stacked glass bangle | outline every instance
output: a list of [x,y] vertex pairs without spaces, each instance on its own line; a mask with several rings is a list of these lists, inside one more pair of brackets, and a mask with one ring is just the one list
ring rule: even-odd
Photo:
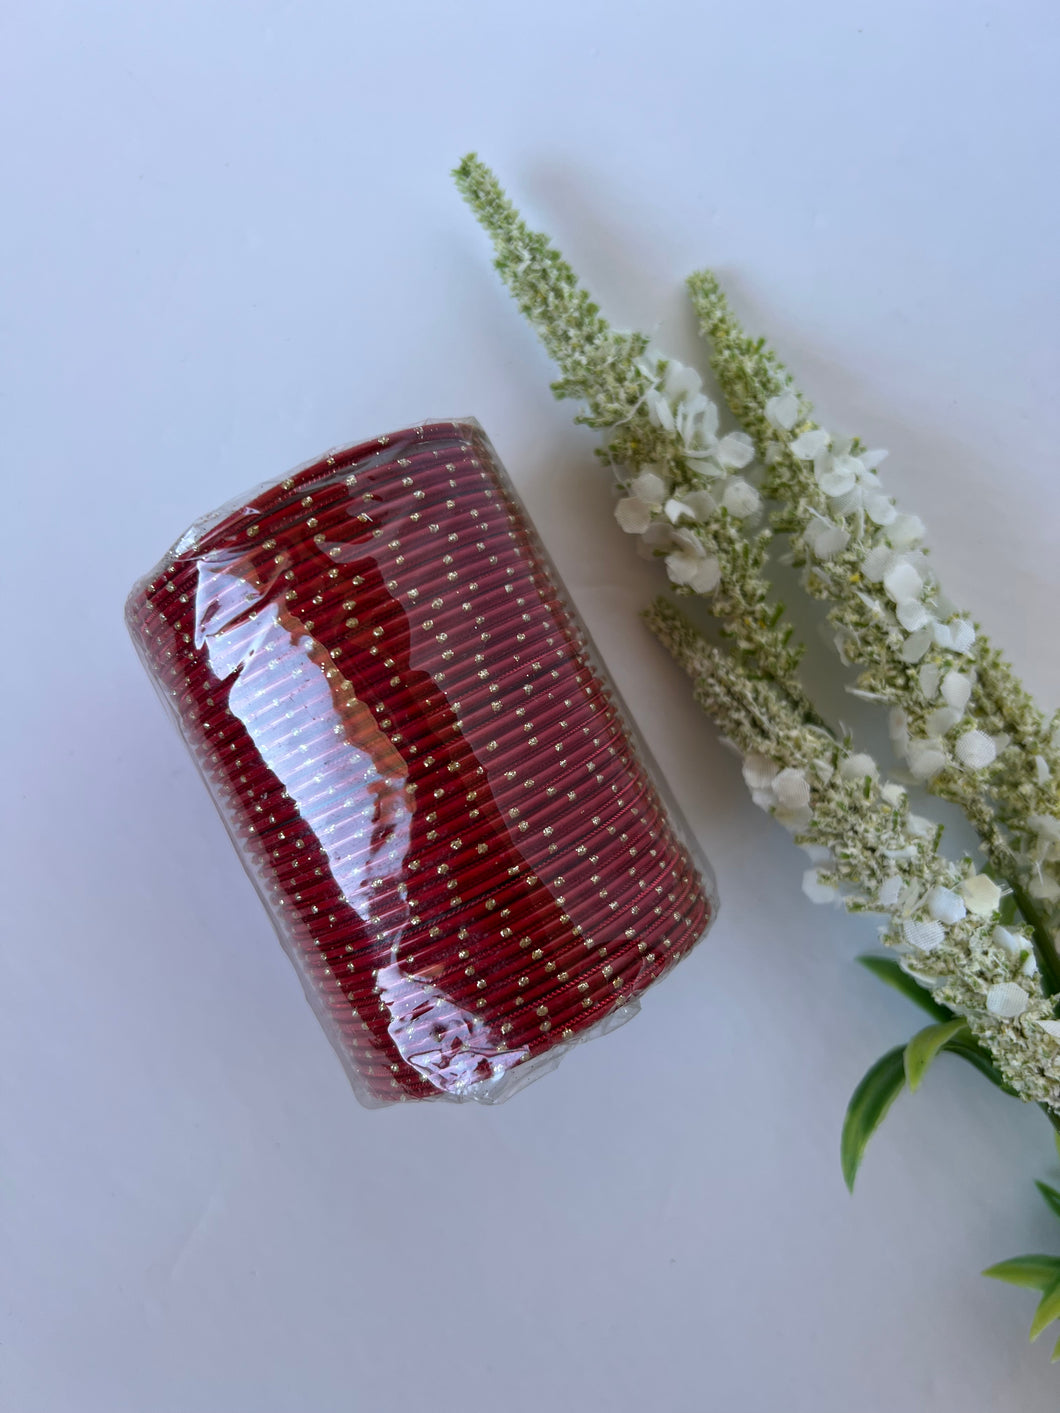
[[198,764],[309,997],[363,1102],[502,1097],[588,1033],[628,1016],[639,995],[702,938],[716,908],[712,875],[678,827],[617,698],[483,431],[474,421],[433,423],[338,451],[194,525],[129,596],[126,619],[140,655]]

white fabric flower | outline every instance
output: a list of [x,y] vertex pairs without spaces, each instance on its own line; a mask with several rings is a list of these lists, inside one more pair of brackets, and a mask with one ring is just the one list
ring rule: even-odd
[[910,600],[918,599],[923,592],[924,582],[917,570],[908,560],[899,557],[885,573],[883,580],[885,590],[890,598],[897,604]]
[[667,398],[659,389],[651,389],[646,395],[645,400],[650,420],[654,426],[658,427],[665,431],[672,433],[677,429],[673,411]]
[[711,450],[714,458],[723,467],[729,469],[741,469],[749,464],[754,458],[754,444],[745,432],[734,432],[722,437]]
[[962,714],[968,704],[971,696],[973,685],[972,680],[969,676],[955,670],[950,670],[946,675],[941,684],[941,694],[946,704]]
[[945,931],[942,925],[934,920],[927,921],[908,919],[903,924],[903,933],[907,943],[922,952],[930,952],[937,948],[945,940]]
[[671,497],[666,502],[663,508],[665,514],[672,524],[677,524],[684,518],[694,518],[685,503],[679,498]]
[[933,638],[931,630],[927,628],[922,628],[905,639],[899,651],[899,655],[903,661],[911,665],[920,661],[932,646]]
[[1060,883],[1055,877],[1039,872],[1036,876],[1032,877],[1028,884],[1028,893],[1035,899],[1048,902],[1055,902],[1060,899]]
[[850,534],[844,527],[821,519],[814,519],[807,527],[804,537],[811,550],[818,559],[827,560],[842,552],[850,541]]
[[621,528],[628,533],[643,534],[652,523],[653,516],[662,510],[669,494],[669,484],[661,475],[649,468],[641,471],[629,484],[629,495],[618,502],[615,508],[615,516]]
[[648,529],[652,522],[652,508],[636,498],[630,497],[619,500],[614,509],[615,517],[621,529],[630,534],[641,534]]
[[878,526],[883,527],[891,525],[897,519],[897,512],[893,501],[883,493],[865,496],[864,509],[869,519]]
[[932,621],[932,615],[922,603],[915,599],[909,599],[898,603],[896,610],[896,617],[903,628],[908,632],[912,632],[922,629]]
[[655,510],[660,509],[669,492],[669,482],[657,471],[647,466],[632,481],[629,488],[632,495],[650,505]]
[[1060,843],[1060,819],[1045,815],[1030,815],[1027,822],[1041,840],[1052,843]]
[[893,908],[898,902],[904,889],[903,879],[899,875],[894,874],[885,879],[878,889],[877,898],[879,905],[886,909]]
[[787,390],[767,400],[764,411],[767,420],[776,430],[787,431],[792,429],[798,419],[799,409],[799,398],[792,390]]
[[997,749],[994,740],[984,732],[976,728],[966,732],[956,741],[955,753],[959,762],[969,769],[982,769],[990,766],[997,757]]
[[790,452],[799,460],[813,460],[819,455],[828,450],[831,438],[828,432],[820,428],[816,428],[803,433],[790,444]]
[[819,469],[815,462],[815,478],[822,491],[830,497],[841,497],[847,495],[857,485],[861,464],[855,457],[847,456],[820,458],[823,464]]
[[742,431],[730,433],[719,439],[717,433],[719,420],[718,407],[700,393],[679,406],[674,430],[681,434],[686,456],[700,467],[704,474],[711,476],[724,475],[728,470],[746,467],[754,459],[754,446],[749,436]]
[[713,592],[721,581],[721,571],[719,561],[700,547],[699,553],[686,548],[674,551],[667,555],[665,561],[668,574],[673,583],[691,588],[696,593],[705,594]]
[[948,765],[948,758],[941,744],[933,738],[910,740],[905,749],[905,755],[912,773],[917,780],[924,781],[931,779]]
[[1054,1040],[1060,1041],[1060,1021],[1054,1020],[1039,1020],[1034,1022]]
[[866,753],[854,753],[843,760],[839,768],[840,777],[845,780],[852,781],[859,781],[869,777],[876,779],[878,775],[878,767],[874,759]]
[[888,538],[892,546],[897,550],[907,550],[919,544],[923,539],[925,532],[925,526],[918,516],[900,513],[888,528]]
[[743,519],[758,512],[761,507],[761,498],[758,491],[742,478],[734,477],[727,482],[721,504],[734,518]]
[[811,818],[810,802],[810,785],[803,772],[794,768],[781,769],[767,757],[758,753],[751,753],[745,759],[743,765],[744,778],[751,791],[754,802],[760,807],[772,813],[776,820],[792,831],[797,831],[805,826]]
[[926,722],[926,726],[930,736],[935,737],[943,737],[961,720],[961,713],[952,707],[940,707],[929,713]]
[[950,629],[953,649],[957,653],[968,654],[973,647],[976,637],[974,625],[963,619],[955,619],[948,625]]
[[986,918],[995,913],[1000,905],[1002,895],[1000,887],[985,874],[976,874],[964,880],[960,887],[960,893],[969,911],[977,916]]
[[895,519],[896,513],[890,499],[880,492],[873,472],[887,454],[883,451],[864,452],[858,455],[853,454],[853,438],[833,438],[825,429],[817,428],[799,435],[791,444],[791,451],[799,459],[814,462],[814,476],[822,492],[833,500],[836,513],[845,515],[864,510],[872,521],[881,526],[889,524]]
[[1028,944],[1021,936],[999,925],[994,928],[992,934],[992,942],[1014,957],[1018,957],[1026,948]]
[[934,629],[936,641],[940,647],[966,655],[971,652],[976,636],[974,627],[965,620],[956,619],[949,623],[937,623]]
[[928,911],[935,920],[947,926],[952,926],[961,921],[967,914],[966,905],[956,892],[942,886],[936,886],[930,892],[926,900]]
[[810,843],[806,843],[800,846],[803,852],[816,867],[831,869],[835,867],[835,858],[830,849],[822,845]]
[[674,402],[684,398],[692,398],[702,392],[702,380],[697,370],[674,360],[669,360],[663,383],[663,390],[667,398]]
[[717,514],[718,506],[716,501],[709,491],[702,489],[688,493],[683,496],[683,503],[695,519],[705,522]]
[[1006,982],[993,985],[986,994],[986,1008],[989,1013],[999,1018],[1010,1019],[1018,1017],[1025,1011],[1029,1001],[1029,994],[1016,982]]
[[792,768],[787,768],[779,772],[773,782],[773,790],[778,803],[782,809],[793,811],[801,810],[809,805],[811,796],[810,785],[802,771]]
[[906,794],[905,788],[897,782],[888,781],[881,787],[880,794],[886,802],[894,808],[898,808],[905,798]]
[[779,767],[770,759],[761,753],[750,753],[745,757],[742,769],[745,782],[750,790],[763,790],[771,788],[772,784],[779,772]]
[[867,580],[874,583],[882,582],[891,569],[896,563],[898,558],[894,551],[887,545],[877,545],[868,551],[862,563],[862,573]]
[[928,700],[934,699],[939,689],[940,670],[937,664],[929,662],[922,665],[919,670],[918,679],[921,691]]
[[[675,360],[667,360],[661,388],[653,386],[644,397],[649,420],[664,431],[680,438],[686,455],[698,458],[714,458],[720,475],[728,466],[744,466],[753,458],[753,445],[745,433],[735,433],[719,441],[717,437],[718,408],[702,391],[702,381],[697,371]],[[658,378],[659,355],[650,355],[638,365],[644,374],[653,380]],[[712,469],[705,465],[704,469],[709,475]]]

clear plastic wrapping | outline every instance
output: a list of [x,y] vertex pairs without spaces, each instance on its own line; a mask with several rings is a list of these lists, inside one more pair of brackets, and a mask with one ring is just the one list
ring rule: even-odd
[[552,1063],[575,1041],[628,1017],[644,989],[688,952],[710,924],[717,904],[711,871],[678,826],[656,775],[482,429],[470,421],[433,423],[336,452],[197,523],[131,592],[125,615],[137,649],[191,751],[359,1098],[368,1105],[429,1098],[497,1100]]

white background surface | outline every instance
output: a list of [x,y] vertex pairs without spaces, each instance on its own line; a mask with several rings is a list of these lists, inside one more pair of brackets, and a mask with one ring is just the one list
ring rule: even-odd
[[[679,357],[697,354],[680,281],[697,264],[720,267],[741,314],[785,354],[827,421],[892,449],[888,483],[929,521],[948,588],[996,634],[1045,703],[1060,697],[1058,630],[1056,8],[1045,0],[834,3],[379,4],[33,0],[2,21],[3,217],[4,694],[3,1281],[0,1408],[16,1413],[394,1413],[405,1409],[697,1413],[1053,1410],[1060,1390],[1045,1344],[1025,1344],[1034,1296],[980,1280],[983,1264],[1060,1242],[1030,1180],[1057,1174],[1047,1125],[950,1061],[898,1107],[869,1153],[854,1200],[842,1188],[836,1149],[845,1100],[869,1062],[917,1027],[917,1013],[853,964],[874,930],[802,899],[799,855],[756,809],[678,675],[635,619],[659,581],[615,527],[592,439],[548,393],[549,365],[490,269],[486,244],[449,183],[448,169],[470,147],[492,162],[528,215],[552,231],[617,324],[645,326]],[[477,414],[495,441],[720,877],[724,912],[707,944],[649,999],[640,1018],[498,1109],[422,1105],[373,1114],[358,1108],[211,807],[124,636],[123,594],[193,517],[328,447],[434,415]]]

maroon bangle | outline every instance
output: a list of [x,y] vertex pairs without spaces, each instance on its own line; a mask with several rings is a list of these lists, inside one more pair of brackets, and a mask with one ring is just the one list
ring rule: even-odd
[[488,441],[475,422],[432,423],[336,452],[195,525],[129,597],[126,617],[137,649],[193,754],[360,1098],[370,1105],[411,1098],[497,1099],[536,1068],[534,1061],[581,1037],[628,1005],[702,936],[716,909],[712,875],[674,821],[642,749]]

